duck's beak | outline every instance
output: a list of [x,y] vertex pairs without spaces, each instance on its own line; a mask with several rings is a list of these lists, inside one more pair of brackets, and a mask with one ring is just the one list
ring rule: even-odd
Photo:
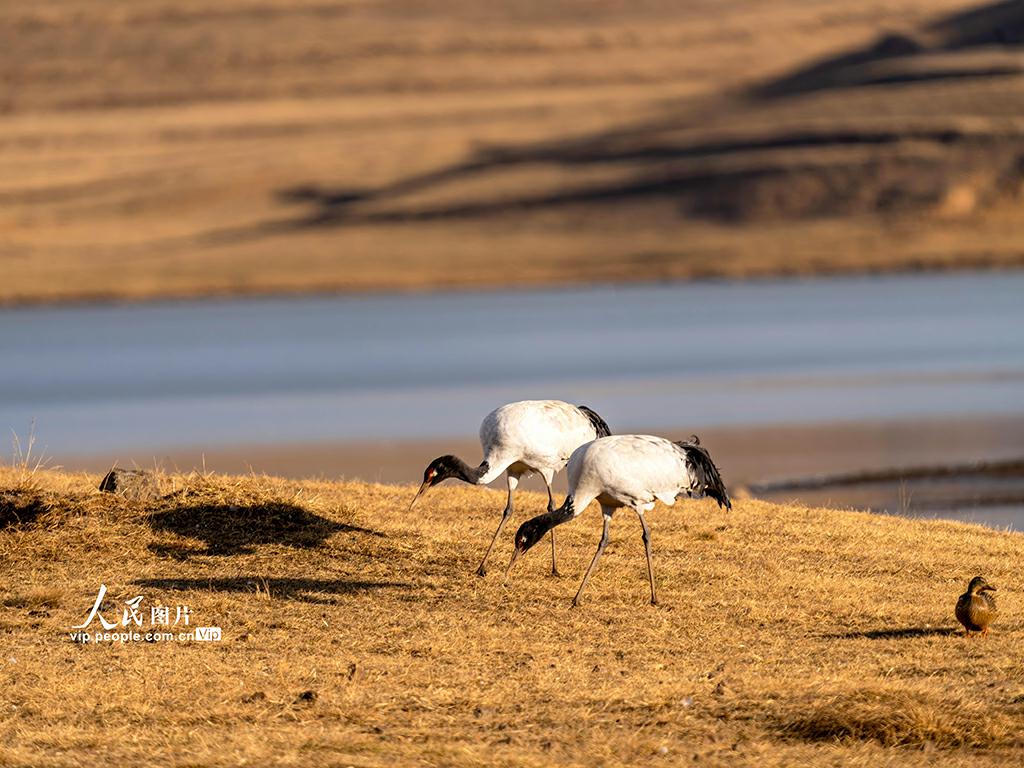
[[424,481],[421,485],[417,493],[411,503],[409,509],[411,511],[416,507],[422,497],[426,494],[427,490],[431,487],[428,482]]
[[997,591],[997,587],[990,585],[986,585],[981,588],[981,591]]

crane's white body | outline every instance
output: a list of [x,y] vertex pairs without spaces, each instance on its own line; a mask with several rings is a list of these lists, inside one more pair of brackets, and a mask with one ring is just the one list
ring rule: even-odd
[[608,542],[610,522],[615,509],[626,506],[635,510],[641,524],[647,561],[652,603],[657,603],[650,539],[650,530],[644,516],[659,501],[671,506],[680,495],[695,496],[710,495],[720,506],[731,507],[722,479],[710,456],[694,437],[692,442],[676,443],[663,438],[646,435],[613,435],[596,439],[577,448],[568,462],[569,492],[562,507],[526,521],[517,532],[515,549],[506,572],[511,569],[520,552],[530,548],[548,531],[579,516],[593,500],[601,504],[603,519],[603,531],[597,550],[572,603],[578,604],[581,595]]
[[[506,404],[489,413],[482,422],[479,433],[484,458],[478,467],[473,468],[457,457],[448,455],[435,458],[425,470],[423,483],[410,505],[411,510],[428,489],[451,477],[479,485],[488,484],[504,473],[508,483],[508,498],[501,520],[477,572],[482,576],[486,574],[486,562],[504,525],[512,514],[514,492],[522,476],[537,473],[543,477],[548,493],[548,510],[555,509],[551,485],[555,475],[564,467],[577,446],[610,432],[600,416],[585,406],[578,406],[558,400],[532,400]],[[552,531],[552,572],[557,574],[554,535]]]
[[573,452],[581,445],[595,439],[597,432],[591,420],[576,405],[556,400],[532,400],[506,404],[489,413],[481,424],[479,438],[488,469],[479,481],[480,485],[490,483],[506,471],[515,478],[536,472],[542,475],[549,487],[555,475],[565,467]]
[[646,435],[615,435],[594,440],[581,446],[574,451],[568,463],[569,493],[573,498],[574,516],[578,516],[596,498],[603,508],[612,509],[627,506],[639,512],[650,511],[658,500],[671,506],[680,495],[693,495],[700,492],[703,483],[688,460],[685,448],[664,438]]

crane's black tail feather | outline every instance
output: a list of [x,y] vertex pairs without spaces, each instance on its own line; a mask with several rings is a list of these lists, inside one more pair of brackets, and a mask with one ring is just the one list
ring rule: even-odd
[[589,407],[582,405],[575,406],[589,419],[595,430],[597,438],[607,437],[611,435],[611,431],[609,427],[602,417]]
[[720,473],[707,450],[696,441],[689,441],[676,443],[686,454],[687,466],[691,474],[697,481],[694,489],[715,500],[719,506],[731,510],[732,506],[725,486]]

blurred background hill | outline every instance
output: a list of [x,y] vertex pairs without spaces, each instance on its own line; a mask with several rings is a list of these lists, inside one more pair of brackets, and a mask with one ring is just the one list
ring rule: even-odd
[[939,0],[761,2],[757,0],[546,2],[299,2],[232,0],[218,3],[61,0],[0,5],[0,302],[512,285],[1019,265],[1024,144],[1024,3]]

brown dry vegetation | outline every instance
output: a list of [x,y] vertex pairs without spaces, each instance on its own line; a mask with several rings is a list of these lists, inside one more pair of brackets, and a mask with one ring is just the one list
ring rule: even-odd
[[[626,513],[615,520],[612,541],[581,609],[570,609],[570,599],[599,534],[594,511],[560,529],[563,578],[549,577],[544,555],[531,552],[505,586],[499,572],[511,544],[508,533],[488,578],[472,573],[496,519],[501,493],[454,486],[436,492],[414,516],[405,511],[413,489],[360,483],[294,482],[256,476],[163,476],[164,499],[140,503],[97,492],[98,475],[4,470],[0,483],[0,765],[154,764],[523,765],[707,764],[816,765],[1020,764],[1024,721],[1024,675],[1019,664],[1021,592],[1016,580],[1024,538],[979,527],[740,500],[729,514],[706,502],[686,502],[651,514],[661,607],[648,606],[639,526]],[[69,628],[83,620],[101,582],[108,585],[108,617],[129,597],[191,607],[194,625],[223,627],[222,643],[79,645],[69,639]],[[978,571],[998,585],[1003,616],[989,638],[967,640],[955,632],[951,606],[966,580]],[[543,497],[524,494],[515,520],[542,509]]]
[[1021,120],[1024,19],[1019,3],[994,3],[964,17],[965,0],[895,0],[888,2],[727,0],[606,2],[468,2],[227,0],[219,3],[64,0],[0,4],[0,302],[303,291],[391,289],[948,267],[1019,265],[1024,132]]

